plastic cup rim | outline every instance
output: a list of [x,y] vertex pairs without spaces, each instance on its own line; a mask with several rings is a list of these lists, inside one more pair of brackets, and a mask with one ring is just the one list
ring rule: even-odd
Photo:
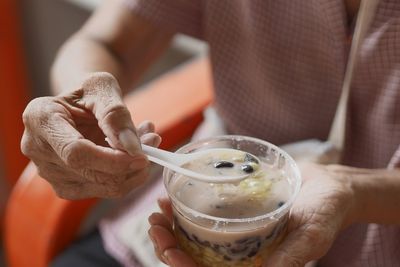
[[[172,194],[169,192],[169,188],[167,184],[167,176],[171,170],[164,168],[163,175],[164,185],[170,198],[172,199],[173,205],[175,205],[174,202],[182,205],[185,211],[190,212],[193,216],[215,221],[227,223],[246,223],[258,221],[268,219],[278,219],[286,214],[286,210],[290,209],[299,192],[302,183],[301,174],[299,169],[296,163],[292,157],[286,152],[282,149],[275,145],[267,141],[262,140],[257,138],[239,135],[221,135],[219,136],[211,137],[193,142],[187,144],[179,148],[176,152],[180,152],[186,148],[199,143],[206,143],[212,141],[216,141],[216,139],[236,139],[238,140],[243,139],[251,141],[265,145],[270,148],[276,149],[287,161],[293,166],[294,174],[299,179],[295,179],[295,187],[293,193],[287,202],[279,208],[265,214],[253,217],[241,218],[227,218],[208,215],[201,212],[195,210],[189,207],[179,200]],[[182,215],[186,217],[183,213]]]

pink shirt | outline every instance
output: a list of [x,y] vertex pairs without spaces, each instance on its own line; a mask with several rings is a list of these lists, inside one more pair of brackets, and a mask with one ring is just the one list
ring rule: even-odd
[[[349,50],[347,18],[343,0],[192,0],[124,0],[128,7],[136,14],[159,26],[207,41],[210,47],[210,58],[212,63],[217,110],[231,133],[247,135],[267,140],[278,145],[311,138],[327,139],[340,94]],[[362,45],[354,75],[349,103],[344,164],[357,167],[372,168],[395,167],[400,161],[400,0],[381,0],[372,24]],[[400,266],[400,226],[352,225],[340,235],[327,255],[319,261],[321,267],[336,266]]]

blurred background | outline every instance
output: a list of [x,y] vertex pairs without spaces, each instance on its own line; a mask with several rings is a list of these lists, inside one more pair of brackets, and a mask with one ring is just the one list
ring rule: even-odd
[[[67,38],[79,28],[103,0],[1,0],[0,5],[0,84],[3,95],[1,110],[0,125],[1,129],[0,150],[0,210],[2,210],[9,190],[14,185],[28,161],[20,152],[19,145],[21,135],[23,130],[21,118],[22,111],[30,99],[50,94],[48,78],[49,69],[59,48]],[[177,35],[167,53],[150,69],[141,82],[139,86],[144,85],[161,74],[195,57],[205,54],[208,47],[200,41],[181,35]],[[0,249],[0,267],[6,266],[4,258],[4,244]],[[4,237],[4,228],[2,223],[2,232],[0,236]],[[2,222],[4,218],[2,213],[1,218]]]

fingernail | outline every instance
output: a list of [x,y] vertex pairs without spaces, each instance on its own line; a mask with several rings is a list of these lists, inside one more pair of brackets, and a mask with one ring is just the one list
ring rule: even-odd
[[135,155],[135,154],[141,147],[137,137],[135,133],[130,129],[125,129],[121,131],[118,137],[121,144],[126,151],[127,152],[131,155]]
[[154,237],[151,233],[151,231],[148,231],[149,238],[150,238],[152,242],[155,249],[156,250],[158,250],[158,243],[157,243],[155,238]]
[[169,261],[170,254],[169,256],[170,252],[170,249],[167,249],[167,251],[166,249],[162,255],[163,260],[164,260],[167,265],[170,265],[170,259]]
[[105,139],[105,140],[109,145],[111,148],[117,149],[117,148],[107,136]]
[[159,206],[162,211],[164,207],[164,201],[163,203],[162,199],[157,199],[158,206]]
[[151,214],[148,218],[148,222],[151,226],[153,223],[152,215],[155,213]]

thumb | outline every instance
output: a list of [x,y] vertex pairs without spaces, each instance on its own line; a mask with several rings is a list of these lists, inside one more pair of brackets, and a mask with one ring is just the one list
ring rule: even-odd
[[84,94],[82,98],[83,103],[88,109],[92,111],[98,122],[99,126],[113,147],[127,152],[131,155],[134,155],[141,151],[141,146],[129,111],[123,102],[119,85],[116,79],[110,73],[95,73],[84,83],[83,88]]

